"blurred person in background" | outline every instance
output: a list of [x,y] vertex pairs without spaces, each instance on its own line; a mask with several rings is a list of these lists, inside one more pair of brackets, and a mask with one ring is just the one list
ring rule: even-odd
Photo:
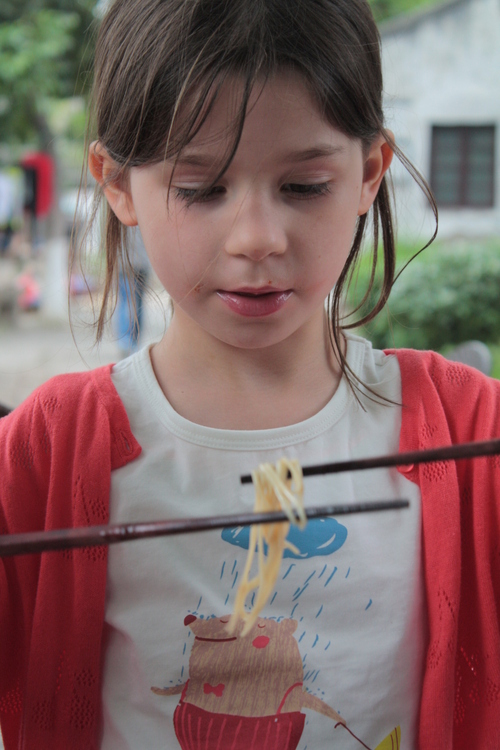
[[15,209],[15,186],[11,177],[4,172],[0,172],[0,256],[7,254],[10,246],[13,233],[13,221]]
[[122,357],[125,357],[137,350],[143,320],[144,296],[150,272],[150,265],[141,235],[138,227],[133,227],[128,231],[127,244],[129,267],[120,267],[118,298],[114,319],[115,330],[119,349]]

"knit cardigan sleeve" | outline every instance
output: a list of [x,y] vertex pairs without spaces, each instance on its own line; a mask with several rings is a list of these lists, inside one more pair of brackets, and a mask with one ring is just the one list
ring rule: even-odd
[[[421,703],[419,747],[426,750],[463,750],[497,748],[500,736],[500,456],[454,462],[444,462],[399,469],[421,488],[423,536],[423,568],[427,598],[429,637]],[[400,451],[407,451],[500,437],[500,383],[464,365],[452,363],[433,353],[399,350],[397,354],[401,369],[403,410]]]
[[[106,576],[107,549],[102,546],[87,549],[5,558],[0,559],[0,718],[6,750],[28,748],[59,750],[97,748],[100,719],[100,683]],[[101,524],[108,522],[111,469],[127,463],[141,452],[131,433],[125,411],[110,379],[110,367],[97,371],[57,377],[36,391],[14,412],[0,421],[0,534]]]

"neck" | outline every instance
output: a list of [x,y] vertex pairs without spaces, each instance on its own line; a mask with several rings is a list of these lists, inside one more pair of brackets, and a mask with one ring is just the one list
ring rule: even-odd
[[312,416],[325,406],[337,388],[341,374],[329,340],[327,326],[323,316],[318,316],[288,339],[263,349],[250,349],[231,346],[209,335],[182,312],[177,310],[163,339],[152,349],[152,363],[160,386],[174,409],[190,421],[212,427],[243,430],[266,429],[297,423]]

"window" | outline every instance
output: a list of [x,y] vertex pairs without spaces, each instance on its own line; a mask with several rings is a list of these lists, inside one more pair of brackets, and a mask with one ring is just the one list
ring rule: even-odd
[[431,186],[439,206],[450,207],[492,207],[494,203],[495,128],[491,126],[468,126],[450,127],[434,126],[432,130],[431,173]]

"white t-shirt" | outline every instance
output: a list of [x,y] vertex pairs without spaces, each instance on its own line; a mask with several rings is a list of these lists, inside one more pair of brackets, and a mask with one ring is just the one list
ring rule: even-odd
[[[399,498],[409,499],[411,508],[310,521],[304,533],[292,528],[289,537],[300,550],[300,556],[286,551],[274,592],[249,636],[229,636],[225,627],[247,556],[248,530],[241,528],[126,543],[110,547],[105,621],[108,627],[103,688],[104,722],[103,750],[198,750],[281,750],[349,750],[366,746],[375,749],[387,738],[387,747],[415,748],[425,640],[425,607],[421,561],[421,513],[419,489],[393,468],[305,478],[305,505]],[[112,473],[110,523],[242,512],[254,507],[253,487],[240,484],[240,477],[265,460],[273,462],[285,455],[308,465],[398,451],[402,407],[381,405],[363,397],[364,411],[343,379],[329,403],[317,414],[301,423],[276,429],[244,431],[214,429],[189,422],[172,409],[155,378],[147,348],[114,366],[112,377],[143,452],[138,459]],[[346,355],[350,366],[363,381],[400,404],[401,380],[397,358],[372,349],[368,341],[349,335]],[[347,722],[348,729],[338,725],[331,708]]]

